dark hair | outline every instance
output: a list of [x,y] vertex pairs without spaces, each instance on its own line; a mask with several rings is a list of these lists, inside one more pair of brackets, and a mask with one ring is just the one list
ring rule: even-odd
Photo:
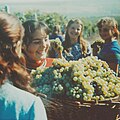
[[18,40],[22,45],[22,40],[24,33],[24,29],[20,21],[14,16],[13,15],[1,12],[0,13],[0,85],[4,83],[4,80],[9,79],[11,82],[12,80],[13,85],[19,88],[23,89],[27,91],[33,92],[34,91],[29,85],[30,80],[30,76],[27,72],[21,65],[21,58],[19,58],[17,53],[16,51]]
[[55,35],[62,33],[61,32],[60,25],[56,25],[53,27],[53,31],[52,34]]
[[31,37],[32,33],[36,32],[35,31],[35,30],[40,29],[41,31],[45,31],[46,34],[49,34],[49,29],[47,25],[43,22],[41,22],[33,20],[29,20],[25,22],[24,21],[23,26],[25,30],[25,34],[23,38],[23,44],[28,45],[32,42],[32,38]]

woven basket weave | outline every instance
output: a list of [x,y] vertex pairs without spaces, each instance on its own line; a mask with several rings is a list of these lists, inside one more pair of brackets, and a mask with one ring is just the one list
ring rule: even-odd
[[47,112],[48,120],[120,120],[120,97],[118,98],[119,97],[112,99],[110,99],[105,101],[95,102],[82,102],[82,103],[78,101],[74,101],[66,99],[46,98],[42,98],[44,104]]

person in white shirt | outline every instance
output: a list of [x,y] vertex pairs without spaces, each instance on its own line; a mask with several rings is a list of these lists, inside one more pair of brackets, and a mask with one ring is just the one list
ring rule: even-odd
[[30,76],[27,72],[21,65],[21,60],[22,56],[21,52],[22,40],[24,34],[24,30],[20,21],[14,16],[13,15],[1,12],[0,13],[0,120],[47,120],[47,117],[45,109],[43,104],[41,98],[34,95],[30,93],[28,93],[34,89],[30,88],[29,81],[30,83]]

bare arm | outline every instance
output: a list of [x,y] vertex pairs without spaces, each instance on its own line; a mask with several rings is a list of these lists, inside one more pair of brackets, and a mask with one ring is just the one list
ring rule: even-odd
[[116,72],[118,75],[118,72],[119,64],[115,63],[108,63],[110,68]]

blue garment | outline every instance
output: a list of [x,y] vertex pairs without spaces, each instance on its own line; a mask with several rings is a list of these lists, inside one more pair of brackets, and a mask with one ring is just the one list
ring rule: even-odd
[[54,39],[59,38],[62,43],[64,40],[62,36],[60,35],[51,35],[50,34],[49,39]]
[[88,45],[87,53],[86,56],[83,55],[82,52],[81,47],[80,49],[80,44],[78,42],[74,44],[70,47],[72,48],[69,48],[69,55],[67,55],[64,51],[63,54],[64,58],[68,61],[73,60],[77,60],[81,58],[85,57],[90,56],[92,52],[91,53],[91,48],[89,44]]
[[104,44],[103,47],[98,55],[98,58],[107,62],[108,63],[115,63],[120,64],[120,45],[119,45],[117,40],[115,40],[109,43]]
[[21,90],[6,82],[5,84],[4,82],[4,84],[0,86],[0,120],[47,120],[45,109],[43,104],[40,98],[33,95],[32,94],[25,91]]

